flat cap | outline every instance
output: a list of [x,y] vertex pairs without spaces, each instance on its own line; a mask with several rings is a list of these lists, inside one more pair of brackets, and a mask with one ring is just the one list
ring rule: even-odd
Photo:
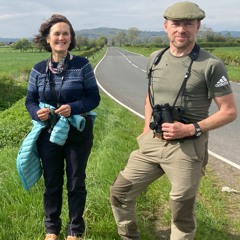
[[167,19],[174,20],[188,19],[191,20],[197,19],[201,20],[205,18],[205,12],[196,4],[192,2],[186,1],[184,2],[180,2],[176,3],[171,6],[167,8],[163,16]]

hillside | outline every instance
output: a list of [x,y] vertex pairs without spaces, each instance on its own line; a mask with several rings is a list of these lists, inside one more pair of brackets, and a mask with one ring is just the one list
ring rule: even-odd
[[[89,38],[90,39],[96,39],[101,37],[105,37],[109,39],[110,39],[116,35],[116,33],[121,32],[123,32],[122,31],[127,33],[128,30],[126,29],[110,28],[104,27],[99,27],[101,28],[84,29],[80,30],[76,30],[76,35],[84,36]],[[139,33],[139,37],[143,39],[148,39],[152,37],[159,36],[166,36],[166,35],[165,31],[140,31]],[[240,31],[222,31],[220,32],[215,32],[216,34],[220,34],[224,36],[230,36],[238,38],[240,37]],[[10,42],[15,42],[19,40],[19,38],[0,38],[0,42],[7,44],[12,43]],[[27,38],[31,40],[30,38],[26,37]]]
[[5,44],[9,44],[15,42],[19,40],[19,38],[0,38],[0,42]]
[[[79,35],[84,36],[90,38],[98,38],[103,36],[107,38],[111,38],[119,32],[126,32],[126,34],[128,30],[124,29],[110,28],[101,27],[103,28],[101,28],[85,29],[76,31],[76,35]],[[158,31],[160,32],[154,31],[140,31],[139,33],[139,37],[147,37],[160,36],[164,36],[166,35],[164,31]]]
[[[81,30],[77,30],[76,33],[78,35],[85,36],[91,38],[98,38],[103,36],[107,38],[111,38],[112,37],[117,33],[123,31],[127,33],[128,30],[126,29],[122,29],[112,28],[100,27],[102,28],[85,29]],[[165,31],[140,31],[139,34],[140,37],[149,38],[149,37],[160,36],[166,36],[166,35]],[[240,31],[223,31],[214,33],[219,34],[226,36],[227,35],[238,38],[239,36],[240,38]]]

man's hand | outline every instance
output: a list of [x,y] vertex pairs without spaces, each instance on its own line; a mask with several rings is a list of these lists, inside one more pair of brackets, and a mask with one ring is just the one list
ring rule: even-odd
[[195,129],[193,125],[194,124],[186,124],[179,122],[176,122],[172,123],[164,123],[162,124],[163,138],[167,140],[181,139],[182,138],[192,136],[195,134]]

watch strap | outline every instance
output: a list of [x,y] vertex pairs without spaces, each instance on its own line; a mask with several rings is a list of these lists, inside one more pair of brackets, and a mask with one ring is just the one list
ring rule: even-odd
[[198,123],[196,122],[194,123],[193,124],[195,128],[195,134],[194,135],[198,137],[198,135],[199,137],[202,133],[201,129]]

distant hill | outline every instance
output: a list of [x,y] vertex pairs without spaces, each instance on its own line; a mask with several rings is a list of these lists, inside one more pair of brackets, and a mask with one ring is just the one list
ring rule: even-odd
[[15,42],[19,40],[19,38],[0,38],[0,42],[5,44],[9,44]]
[[113,36],[117,33],[121,31],[126,31],[127,33],[127,30],[114,28],[108,28],[102,27],[100,28],[86,29],[75,31],[76,35],[79,35],[84,36],[90,38],[98,38],[103,36],[107,38],[111,38]]
[[[124,29],[111,28],[101,27],[102,28],[85,29],[76,31],[76,35],[79,35],[84,36],[90,38],[98,38],[103,36],[109,39],[109,38],[113,37],[117,33],[123,31],[127,33],[128,30]],[[163,31],[140,31],[139,36],[140,37],[147,38],[157,36],[166,36],[166,33]],[[228,35],[232,36],[233,37],[240,37],[240,31],[219,31],[221,32],[216,32],[217,34]]]
[[[127,33],[128,30],[124,29],[113,28],[101,27],[102,28],[85,29],[76,31],[76,35],[84,36],[89,38],[90,39],[95,39],[101,37],[105,37],[109,39],[110,39],[117,34],[116,33],[123,31]],[[142,39],[148,39],[152,37],[159,36],[166,36],[166,33],[163,31],[140,31],[139,33],[139,37]],[[239,38],[240,36],[240,31],[222,31],[220,32],[216,32],[216,33],[228,36]],[[0,42],[7,44],[12,43],[10,42],[15,42],[19,40],[19,38],[0,38]]]
[[[96,38],[103,37],[103,36],[109,39],[116,35],[119,32],[126,32],[126,34],[128,30],[124,29],[111,28],[101,27],[102,28],[85,29],[76,31],[76,35],[84,36],[90,38]],[[140,31],[139,33],[139,37],[147,37],[160,36],[164,36],[167,34],[163,31],[158,31],[160,32],[154,31]]]
[[221,33],[223,35],[229,35],[229,33],[231,37],[234,37],[239,38],[240,36],[240,31],[222,31],[217,33]]

